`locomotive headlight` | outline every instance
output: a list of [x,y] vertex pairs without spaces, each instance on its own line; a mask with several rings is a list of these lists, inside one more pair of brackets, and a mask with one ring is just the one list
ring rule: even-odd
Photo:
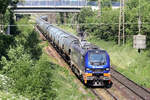
[[106,67],[106,71],[109,71],[111,69],[107,68]]
[[86,68],[87,71],[90,71],[90,68]]

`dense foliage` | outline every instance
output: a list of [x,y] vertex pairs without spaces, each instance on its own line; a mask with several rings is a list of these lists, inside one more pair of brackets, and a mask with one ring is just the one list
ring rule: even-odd
[[[92,12],[91,10],[87,10],[91,8],[86,8],[81,11],[79,15],[79,23],[82,24],[84,23],[85,24],[81,26],[81,30],[85,31],[85,30],[89,32],[91,34],[89,35],[95,36],[98,38],[106,40],[113,40],[117,41],[118,30],[119,24],[119,9],[114,10],[110,8],[106,7],[105,6],[102,10],[102,14],[101,17],[98,17],[94,14],[97,12]],[[125,11],[125,28],[126,40],[132,40],[133,36],[134,35],[138,34],[138,18],[141,17],[142,24],[141,27],[141,34],[143,34],[147,35],[147,43],[148,49],[150,46],[150,34],[149,29],[150,31],[150,24],[149,26],[150,18],[149,20],[150,15],[149,13],[150,5],[148,0],[143,0],[141,4],[140,2],[140,9],[139,6],[139,0],[128,0],[127,2],[126,0]],[[122,32],[121,33],[122,35]]]
[[[33,30],[33,27],[26,27],[18,26],[18,31],[19,29],[20,34],[15,36],[15,37],[5,35],[1,35],[1,38],[4,40],[1,40],[1,50],[2,57],[0,62],[1,66],[1,70],[0,71],[1,73],[9,78],[9,83],[7,83],[8,87],[3,88],[3,86],[0,87],[1,88],[5,90],[13,91],[15,93],[20,94],[31,99],[45,99],[49,98],[53,99],[55,96],[55,92],[56,91],[52,90],[52,84],[53,82],[51,80],[52,74],[51,70],[55,65],[50,63],[46,57],[42,55],[42,49],[39,44],[40,42],[38,34]],[[19,25],[20,23],[29,24],[28,20],[29,19],[25,18],[16,23]]]
[[0,13],[3,14],[5,13],[8,6],[12,0],[0,0]]
[[[17,23],[17,29],[20,33],[20,34],[13,36],[5,35],[1,35],[1,38],[3,38],[2,42],[5,42],[5,39],[7,39],[11,38],[5,45],[0,44],[2,49],[8,43],[9,45],[5,48],[3,50],[5,51],[5,55],[3,54],[0,60],[1,67],[0,72],[0,90],[1,88],[0,94],[6,91],[8,95],[8,93],[12,93],[15,95],[11,97],[16,100],[22,100],[26,99],[33,100],[54,100],[52,99],[61,100],[71,100],[75,98],[78,100],[85,99],[85,100],[91,98],[89,99],[95,100],[94,96],[90,93],[83,94],[81,90],[80,92],[80,85],[79,87],[75,81],[76,77],[71,74],[67,68],[61,67],[55,64],[60,64],[57,60],[49,56],[44,52],[43,54],[42,51],[42,47],[44,47],[43,49],[45,52],[45,46],[48,46],[48,42],[39,40],[39,35],[35,32],[33,26],[31,25],[30,27],[29,21],[28,22],[29,17],[21,19]],[[0,95],[0,98],[5,99],[12,98],[9,96],[10,97],[5,96],[4,98],[2,94],[2,98]],[[18,26],[21,24],[28,24],[29,26]],[[19,96],[15,98],[16,95],[20,95]]]
[[0,32],[2,32],[6,33],[8,30],[8,25],[14,25],[12,26],[10,26],[10,30],[13,35],[14,33],[17,34],[16,30],[15,32],[16,27],[15,25],[14,27],[15,23],[13,17],[13,11],[12,13],[10,6],[9,8],[10,4],[12,7],[16,7],[15,6],[18,1],[23,1],[21,0],[0,0],[0,24],[2,24],[2,27],[0,27]]
[[0,34],[0,58],[3,56],[7,56],[7,48],[10,48],[8,47],[14,43],[14,38],[11,36],[4,35]]

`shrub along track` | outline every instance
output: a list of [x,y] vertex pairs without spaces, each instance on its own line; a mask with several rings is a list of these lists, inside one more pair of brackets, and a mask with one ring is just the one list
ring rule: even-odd
[[[116,70],[113,70],[111,69],[113,83],[114,85],[110,88],[109,89],[102,87],[92,87],[88,88],[88,91],[90,90],[96,97],[99,100],[126,100],[130,99],[131,100],[136,99],[138,100],[143,98],[140,97],[135,93],[129,89],[124,85],[120,82],[119,83],[117,79],[122,80],[117,77],[121,75],[115,76],[116,75],[117,75],[115,71]],[[69,62],[64,58],[66,57],[63,57],[55,47],[50,44],[49,47],[46,48],[46,50],[48,53],[49,54],[53,57],[57,59],[58,63],[62,66],[64,66],[70,71],[73,76],[74,74],[71,69],[69,65]],[[77,83],[78,84],[82,87],[82,92],[86,92],[87,90],[84,89],[83,87],[84,87],[81,81],[77,80],[75,80]],[[39,35],[46,40],[45,36],[44,38],[41,32],[36,28],[38,27],[35,27],[36,31],[41,34]],[[124,87],[126,89],[121,89]],[[148,100],[147,97],[146,95],[146,99]]]

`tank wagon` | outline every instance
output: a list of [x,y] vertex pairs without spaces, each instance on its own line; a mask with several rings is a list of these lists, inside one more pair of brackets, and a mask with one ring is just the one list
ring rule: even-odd
[[69,62],[71,66],[72,71],[84,82],[84,84],[92,86],[103,86],[110,87],[111,83],[110,74],[110,60],[109,56],[107,52],[90,43],[85,40],[79,40],[78,37],[74,36],[75,35],[70,34],[59,28],[50,24],[41,18],[37,18],[36,22],[38,28],[50,41],[57,49]]

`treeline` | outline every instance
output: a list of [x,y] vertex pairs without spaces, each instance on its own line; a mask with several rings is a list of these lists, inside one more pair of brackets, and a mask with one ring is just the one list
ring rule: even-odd
[[53,81],[51,80],[52,74],[53,76],[51,69],[52,69],[57,65],[52,64],[42,53],[42,49],[39,43],[40,43],[39,37],[37,33],[34,30],[33,26],[18,26],[21,24],[28,25],[29,23],[28,18],[24,18],[17,22],[17,29],[15,30],[19,31],[19,34],[14,36],[12,34],[11,36],[0,34],[0,73],[6,77],[8,77],[6,84],[3,84],[3,82],[0,82],[0,89],[6,91],[10,91],[17,94],[22,95],[27,98],[32,99],[54,99],[56,96],[55,92],[52,88]]
[[[85,25],[81,25],[81,30],[88,31],[90,34],[91,35],[97,36],[98,38],[106,40],[113,40],[117,41],[118,30],[119,22],[119,8],[118,10],[114,10],[110,8],[106,7],[102,8],[102,13],[101,17],[99,17],[97,16],[97,12],[91,12],[93,11],[89,8],[88,9],[82,9],[84,10],[80,12],[79,17],[79,22],[80,24],[85,23]],[[139,4],[138,0],[128,0],[127,2],[126,0],[125,11],[125,28],[126,40],[131,39],[132,39],[132,36],[138,34],[138,19],[140,15],[142,23],[141,28],[141,34],[147,35],[147,42],[148,48],[150,45],[150,41],[149,43],[150,37],[150,33],[149,29],[150,27],[149,23],[150,21],[149,17],[150,17],[149,13],[150,5],[148,0],[143,0],[140,5],[141,5],[139,9]]]
[[17,34],[15,30],[17,28],[13,25],[15,25],[15,22],[13,18],[14,18],[13,12],[12,11],[10,7],[7,7],[11,5],[13,7],[15,7],[17,3],[19,0],[0,0],[0,33],[7,33],[8,29],[9,31],[8,25],[12,25],[14,26],[10,26],[11,30],[11,34]]
[[[52,88],[53,83],[52,79],[53,75],[51,69],[55,69],[53,68],[57,66],[53,64],[52,64],[42,52],[42,49],[40,45],[39,35],[35,32],[33,26],[18,26],[23,24],[25,25],[29,25],[29,17],[26,16],[26,17],[17,22],[16,23],[14,19],[13,13],[10,8],[9,5],[13,5],[15,8],[15,4],[19,1],[24,1],[22,0],[0,0],[0,51],[0,77],[1,75],[0,82],[0,90],[3,91],[7,91],[8,93],[12,93],[17,95],[21,95],[26,98],[31,99],[54,99],[56,96],[56,92]],[[10,27],[10,34],[12,35],[6,35],[8,30],[8,25],[13,25],[11,26]]]
[[[119,24],[119,14],[120,9],[112,9],[111,7],[105,6],[102,9],[101,13],[102,13],[100,17],[98,15],[98,11],[92,11],[92,9],[90,8],[85,8],[81,10],[81,11],[75,18],[77,21],[73,24],[79,24],[80,26],[80,31],[82,31],[88,33],[88,35],[93,36],[94,36],[97,38],[102,39],[108,41],[116,41],[116,44],[118,40]],[[142,0],[139,5],[139,0],[127,0],[129,1],[125,1],[125,31],[126,43],[128,43],[132,44],[133,35],[137,35],[138,33],[138,20],[140,16],[141,18],[141,23],[142,21],[141,28],[141,34],[143,34],[147,36],[147,47],[150,48],[150,23],[150,15],[149,13],[150,5],[148,0]],[[68,18],[68,22],[66,23],[72,23]],[[69,15],[71,20],[73,15]],[[122,28],[124,26],[121,26],[121,30],[122,31]],[[121,35],[121,39],[122,39],[122,37]],[[121,31],[121,33],[122,36],[122,33]],[[139,6],[140,4],[140,8]]]

